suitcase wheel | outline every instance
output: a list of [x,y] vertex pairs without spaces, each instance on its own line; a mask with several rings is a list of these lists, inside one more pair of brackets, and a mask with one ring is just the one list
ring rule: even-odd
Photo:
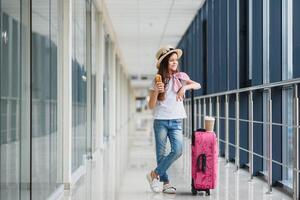
[[206,190],[206,195],[209,196],[210,196],[210,190],[208,190],[210,189]]
[[193,186],[191,190],[192,194],[193,195],[197,195],[197,190],[193,189],[195,188]]
[[197,191],[194,186],[194,181],[192,178],[191,189],[192,195],[197,195]]

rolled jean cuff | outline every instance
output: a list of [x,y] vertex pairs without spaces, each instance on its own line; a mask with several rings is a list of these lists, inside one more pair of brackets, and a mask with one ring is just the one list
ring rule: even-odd
[[166,179],[160,179],[159,181],[164,183],[168,183],[170,181]]

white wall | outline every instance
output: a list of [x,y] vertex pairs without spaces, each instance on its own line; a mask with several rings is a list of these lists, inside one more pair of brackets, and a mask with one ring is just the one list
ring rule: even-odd
[[[126,72],[126,66],[122,60],[122,56],[105,7],[102,1],[94,1],[98,11],[97,15],[98,23],[97,22],[96,59],[96,107],[90,109],[96,109],[96,133],[92,139],[96,141],[91,160],[87,160],[80,169],[72,173],[72,90],[72,8],[72,0],[64,0],[61,13],[64,19],[61,24],[61,57],[61,65],[59,73],[59,127],[63,137],[62,142],[63,149],[61,153],[63,162],[63,180],[65,193],[70,193],[76,196],[77,192],[85,190],[85,198],[92,199],[116,199],[117,194],[121,179],[121,174],[125,171],[127,160],[127,135],[132,129],[131,121],[134,110],[134,101],[133,90],[129,83],[129,78]],[[106,114],[103,107],[103,74],[105,53],[104,38],[108,34],[111,41],[109,47],[109,111],[109,119],[106,118]],[[107,142],[103,137],[103,124],[106,119],[109,123],[109,137]],[[81,180],[85,180],[83,186]],[[118,62],[115,61],[118,57]]]

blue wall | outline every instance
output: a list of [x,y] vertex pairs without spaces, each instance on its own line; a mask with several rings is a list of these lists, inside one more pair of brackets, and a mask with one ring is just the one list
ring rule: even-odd
[[[184,55],[181,61],[182,70],[188,73],[192,79],[201,83],[202,89],[196,92],[196,96],[215,93],[235,89],[263,84],[263,58],[264,54],[263,43],[263,16],[264,12],[262,0],[253,0],[252,19],[249,19],[249,0],[207,0],[204,5],[197,13],[193,21],[177,46],[184,50]],[[272,0],[270,3],[270,33],[269,37],[270,45],[270,71],[268,78],[270,82],[277,82],[282,80],[282,0]],[[300,7],[300,0],[293,0],[294,7],[293,18],[293,77],[300,77],[300,24],[298,19],[300,19],[300,12],[296,9]],[[281,89],[272,89],[273,115],[273,121],[277,123],[282,123],[282,93]],[[282,132],[281,127],[273,126],[273,159],[282,163]],[[263,125],[260,123],[254,123],[253,142],[255,153],[262,155],[264,154],[263,149],[264,144],[263,137]],[[263,91],[258,91],[253,93],[254,109],[254,120],[259,121],[263,121],[263,113],[266,109],[263,100]],[[248,122],[240,121],[240,146],[247,150],[249,144],[248,137]],[[240,95],[240,118],[248,121],[248,93],[244,93]],[[229,142],[235,145],[235,120],[229,120]],[[254,156],[254,175],[263,170],[263,159],[258,156]],[[282,167],[273,163],[273,181],[275,182],[282,179],[281,171]],[[235,95],[229,96],[229,117],[235,117]],[[246,166],[248,162],[248,154],[245,150],[240,150],[240,166]],[[225,141],[225,120],[220,118],[220,139]],[[225,118],[225,97],[220,97],[220,116]],[[249,21],[252,20],[252,49],[249,49]],[[235,156],[235,146],[229,146],[229,159],[234,162]],[[225,146],[222,141],[220,144],[220,154],[224,157],[225,150]],[[215,104],[212,111],[215,115]],[[252,74],[248,73],[251,66]],[[248,57],[250,52],[253,57]],[[237,19],[239,16],[239,24]]]
[[229,75],[228,73],[227,79],[229,82],[229,90],[237,89],[237,3],[238,2],[230,0],[226,0],[229,1],[229,18],[230,24],[226,23],[229,28],[229,33],[230,33],[228,37],[229,39],[229,44],[228,48],[229,52],[228,60],[229,66],[228,65],[229,71]]

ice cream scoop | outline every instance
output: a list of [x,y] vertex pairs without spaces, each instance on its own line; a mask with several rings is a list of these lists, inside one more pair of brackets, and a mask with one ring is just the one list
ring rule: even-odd
[[155,77],[155,82],[157,83],[158,82],[162,82],[162,78],[160,74],[157,74]]
[[[162,76],[160,74],[156,74],[155,79],[155,83],[163,82],[162,81]],[[163,101],[165,98],[165,93],[163,92],[158,94],[158,99],[159,101]]]

